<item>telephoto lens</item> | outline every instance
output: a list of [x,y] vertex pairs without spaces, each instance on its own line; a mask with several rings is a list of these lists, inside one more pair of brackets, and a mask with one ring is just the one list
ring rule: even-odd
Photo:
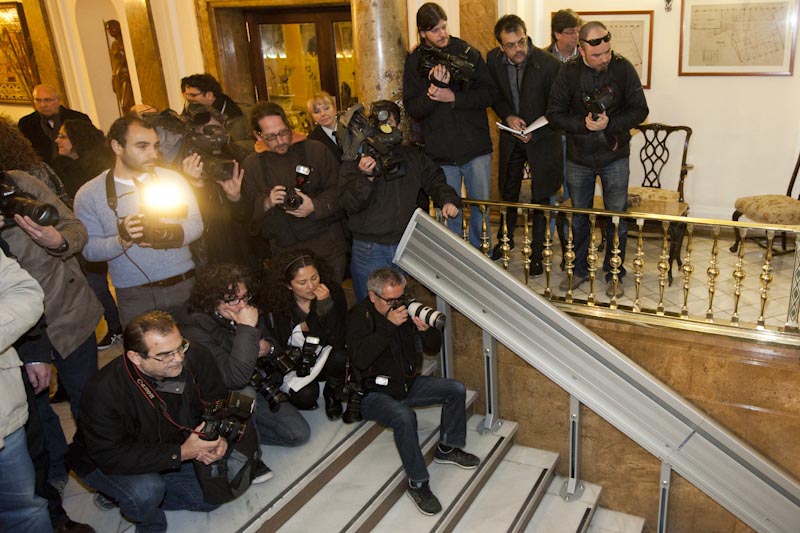
[[444,314],[430,307],[425,306],[418,302],[410,302],[407,306],[409,316],[419,318],[430,327],[434,327],[441,330],[444,329],[446,322],[446,318]]

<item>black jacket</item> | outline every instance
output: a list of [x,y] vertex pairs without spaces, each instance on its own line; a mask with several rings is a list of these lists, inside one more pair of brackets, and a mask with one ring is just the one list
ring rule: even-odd
[[406,172],[404,176],[388,181],[382,177],[377,177],[371,181],[359,170],[357,161],[343,162],[340,171],[340,181],[339,202],[348,214],[348,225],[355,239],[363,241],[388,245],[398,243],[413,213],[417,207],[417,197],[420,189],[433,198],[438,207],[450,202],[460,207],[461,201],[457,192],[446,183],[444,174],[440,167],[418,149],[402,145],[392,147],[391,155],[405,162]]
[[[368,297],[350,310],[347,322],[347,341],[349,362],[359,374],[365,390],[385,392],[396,398],[405,398],[421,366],[423,352],[435,352],[441,345],[441,333],[435,328],[431,328],[421,333],[410,319],[400,326],[396,326],[377,311]],[[375,376],[387,376],[389,383],[385,386],[375,385]]]
[[327,147],[337,160],[341,160],[343,152],[341,146],[333,141],[322,128],[322,126],[317,125],[307,136],[308,139],[319,141]]
[[311,302],[309,314],[305,315],[297,305],[293,305],[291,315],[270,313],[271,325],[276,335],[282,345],[287,345],[294,329],[299,323],[305,321],[308,327],[308,335],[319,338],[321,346],[329,345],[342,351],[345,347],[346,337],[345,325],[348,305],[344,291],[338,282],[324,281],[330,292],[330,299],[325,300],[321,305],[317,299]]
[[[81,398],[81,415],[73,442],[69,448],[69,466],[81,477],[98,468],[105,474],[128,475],[175,471],[181,467],[180,447],[189,433],[176,427],[152,406],[134,380],[139,378],[134,366],[124,354],[98,371],[88,382]],[[178,423],[193,429],[199,424],[203,408],[201,401],[214,401],[225,396],[225,390],[210,354],[203,347],[191,346],[187,352],[182,376],[186,380],[183,395],[159,392],[165,403],[166,411]],[[154,380],[142,374],[142,379],[153,389]]]
[[[551,87],[561,67],[561,63],[549,53],[534,47],[532,41],[528,39],[529,54],[527,58],[520,91],[519,111],[515,110],[508,72],[511,64],[499,46],[487,53],[487,66],[498,88],[498,92],[492,107],[496,114],[507,125],[508,116],[519,116],[529,125],[546,113]],[[563,180],[563,159],[561,137],[554,127],[548,125],[533,131],[531,140],[524,146],[532,176],[533,198],[538,199],[549,197],[559,189]],[[503,182],[507,175],[512,151],[516,143],[523,144],[510,133],[501,130],[499,136],[500,157],[499,162],[499,189],[503,190]]]
[[[640,80],[632,64],[622,56],[613,53],[609,67],[604,73],[599,73],[585,64],[580,56],[564,64],[551,90],[549,105],[546,116],[552,125],[567,132],[567,158],[572,162],[592,168],[603,167],[619,159],[628,157],[630,152],[630,129],[644,121],[649,112]],[[583,102],[584,96],[593,97],[597,91],[609,86],[614,99],[607,107],[608,127],[603,132],[591,132],[584,126],[588,111]]]
[[451,86],[457,99],[452,103],[435,102],[426,95],[431,82],[418,72],[421,53],[421,48],[417,47],[406,59],[404,70],[403,83],[404,106],[409,115],[421,123],[422,133],[425,144],[425,152],[439,165],[462,165],[479,156],[491,153],[492,147],[486,110],[494,101],[496,88],[480,53],[464,41],[450,36],[450,41],[444,51],[451,54],[459,54],[466,53],[470,61],[475,63],[476,78],[467,87]]
[[29,139],[33,147],[40,156],[44,162],[50,164],[57,155],[58,151],[57,146],[54,140],[60,126],[65,120],[72,119],[92,121],[87,115],[77,111],[60,106],[56,127],[52,138],[45,132],[43,124],[44,118],[36,111],[21,118],[18,123],[18,127],[24,136]]

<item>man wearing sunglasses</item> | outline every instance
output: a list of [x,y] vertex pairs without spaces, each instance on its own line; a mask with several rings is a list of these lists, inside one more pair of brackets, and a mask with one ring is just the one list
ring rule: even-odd
[[[505,15],[498,20],[493,31],[500,46],[487,53],[487,65],[499,89],[492,108],[506,125],[517,130],[523,130],[546,113],[551,86],[561,66],[559,61],[550,54],[533,46],[532,40],[528,37],[524,21],[516,15]],[[547,125],[525,135],[517,135],[504,131],[500,132],[500,165],[498,183],[502,200],[518,203],[525,163],[529,166],[532,179],[532,203],[549,204],[549,199],[560,187],[563,174],[562,149],[559,134]],[[546,222],[543,212],[536,210],[533,219],[533,237],[530,272],[534,277],[543,273],[542,254]],[[516,209],[509,209],[506,218],[510,249],[514,249],[514,232],[517,216]],[[497,243],[491,257],[496,260],[502,257],[501,242],[503,228],[500,224]]]
[[[630,129],[639,124],[647,117],[649,111],[638,74],[630,62],[612,51],[611,34],[601,22],[593,21],[584,25],[579,32],[579,47],[580,57],[564,64],[551,90],[547,117],[551,125],[564,130],[567,135],[567,180],[574,207],[592,208],[596,178],[601,178],[605,210],[625,211],[627,207],[627,194],[629,175]],[[575,256],[572,289],[576,288],[589,280],[587,257],[590,237],[588,215],[574,216],[573,227]],[[623,293],[622,279],[626,268],[619,266],[619,283],[612,282],[611,261],[614,238],[614,225],[608,224],[606,234],[607,243],[603,267],[607,284],[606,295],[620,297]],[[623,218],[619,224],[619,239],[620,259],[624,262],[627,232],[627,222]],[[564,291],[569,289],[569,283],[566,277],[558,287]]]
[[243,163],[244,177],[240,198],[228,196],[229,200],[236,203],[235,217],[249,224],[251,233],[260,235],[268,240],[272,254],[276,255],[284,250],[309,249],[326,262],[331,269],[334,281],[341,282],[344,275],[347,246],[341,221],[343,213],[337,202],[339,163],[326,146],[318,141],[306,139],[293,143],[291,127],[284,111],[278,104],[262,101],[253,108],[251,123],[255,136],[267,146],[268,151],[249,155]]

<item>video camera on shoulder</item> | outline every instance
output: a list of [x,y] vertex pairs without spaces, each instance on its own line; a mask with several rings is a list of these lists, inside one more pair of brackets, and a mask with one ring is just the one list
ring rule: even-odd
[[223,399],[209,405],[203,410],[202,419],[205,423],[200,435],[201,439],[210,441],[222,437],[231,442],[239,440],[244,434],[254,408],[255,398],[241,392],[232,391]]
[[402,131],[388,124],[389,109],[373,109],[373,113],[368,118],[364,111],[363,104],[358,103],[348,109],[339,119],[339,126],[344,129],[343,154],[342,160],[347,161],[356,161],[362,153],[374,158],[377,164],[371,175],[382,177],[385,181],[391,181],[405,176],[406,172],[405,160],[392,155],[390,147],[403,143]]
[[233,159],[226,157],[224,152],[229,140],[228,132],[221,126],[213,125],[205,125],[200,132],[190,130],[185,139],[186,155],[199,154],[203,164],[202,179],[213,181],[226,181],[232,179],[235,162]]
[[475,78],[476,72],[476,64],[470,61],[467,55],[471,48],[469,46],[463,54],[451,54],[434,47],[426,45],[420,45],[419,73],[424,79],[429,79],[430,70],[437,65],[443,65],[450,73],[450,81],[447,85],[434,79],[430,79],[431,83],[439,87],[466,86]]
[[5,171],[0,171],[0,212],[3,216],[5,228],[14,224],[14,215],[27,216],[40,226],[55,226],[60,219],[57,208],[50,204],[39,201],[32,195],[18,189],[6,175]]

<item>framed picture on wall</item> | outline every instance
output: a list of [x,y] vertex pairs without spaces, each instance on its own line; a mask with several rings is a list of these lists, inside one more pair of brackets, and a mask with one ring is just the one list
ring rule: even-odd
[[605,25],[612,35],[611,45],[614,52],[622,55],[632,63],[639,75],[643,88],[650,89],[651,78],[653,21],[653,10],[648,11],[580,11],[579,14],[584,21],[600,21]]
[[0,103],[31,105],[31,93],[33,86],[37,84],[39,80],[38,73],[28,30],[24,15],[22,4],[15,2],[1,2],[0,7]]
[[731,76],[792,75],[796,41],[798,0],[683,0],[681,10],[681,25],[679,61],[679,76]]

